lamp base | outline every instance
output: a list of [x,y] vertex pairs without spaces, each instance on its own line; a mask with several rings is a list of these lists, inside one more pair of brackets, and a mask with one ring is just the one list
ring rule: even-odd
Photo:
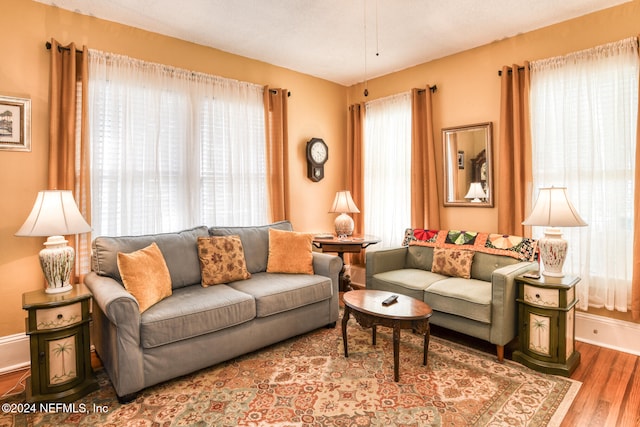
[[41,267],[48,284],[45,292],[51,294],[66,292],[72,290],[72,286],[69,281],[75,258],[75,252],[73,248],[67,245],[67,240],[62,236],[52,236],[44,243],[45,248],[41,250],[39,254]]
[[341,213],[335,220],[335,225],[336,235],[340,238],[344,238],[352,235],[354,228],[354,221],[350,216],[345,213]]
[[544,268],[542,274],[549,277],[564,277],[564,273],[561,271],[566,258],[568,245],[567,241],[562,238],[562,233],[560,229],[552,227],[550,227],[545,230],[545,236],[538,241],[538,245],[540,249],[541,260]]

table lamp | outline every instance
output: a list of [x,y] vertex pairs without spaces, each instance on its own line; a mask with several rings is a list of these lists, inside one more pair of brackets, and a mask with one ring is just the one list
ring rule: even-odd
[[480,199],[485,199],[487,196],[482,186],[482,183],[478,182],[471,182],[468,192],[464,197],[466,199],[474,199],[470,202],[477,203],[483,201]]
[[354,226],[354,221],[347,213],[358,213],[360,212],[352,198],[350,191],[340,191],[336,194],[330,213],[341,213],[336,219],[335,222],[336,235],[340,238],[344,238],[353,234]]
[[34,236],[49,237],[39,255],[41,267],[48,284],[45,293],[59,293],[71,290],[72,286],[69,282],[70,276],[75,260],[75,252],[73,248],[67,245],[64,235],[85,233],[91,231],[91,227],[85,220],[78,209],[71,191],[59,190],[39,191],[31,212],[22,227],[17,231],[16,236]]
[[569,227],[586,226],[587,224],[579,215],[569,200],[566,194],[566,187],[552,187],[548,188],[541,188],[530,216],[521,224],[533,226],[546,226],[544,237],[538,240],[538,245],[544,269],[543,274],[550,277],[563,277],[562,268],[566,258],[568,243],[562,237],[562,231],[557,227]]

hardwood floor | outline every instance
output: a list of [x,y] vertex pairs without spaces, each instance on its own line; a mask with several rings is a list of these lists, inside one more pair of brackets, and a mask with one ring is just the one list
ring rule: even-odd
[[[581,362],[571,378],[582,382],[582,386],[560,427],[588,426],[597,427],[640,427],[640,357],[580,342],[576,342],[576,348],[581,354]],[[481,350],[493,353],[496,348],[481,341],[433,327],[433,334],[445,338],[465,343]],[[0,376],[0,396],[4,396],[7,391],[13,388],[24,375],[29,373],[27,369]],[[92,365],[96,368],[100,366],[100,360],[92,353]],[[507,347],[505,353],[506,358],[511,358],[512,348]],[[23,385],[17,385],[15,392],[23,391]]]
[[581,354],[581,363],[570,378],[583,382],[583,384],[574,402],[562,424],[563,427],[574,426],[609,426],[613,427],[640,426],[640,357],[588,344],[577,342],[575,347]]

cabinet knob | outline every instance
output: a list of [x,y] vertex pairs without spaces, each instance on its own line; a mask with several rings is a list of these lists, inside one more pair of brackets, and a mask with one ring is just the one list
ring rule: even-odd
[[45,352],[41,352],[38,354],[39,358],[39,363],[44,363],[45,361]]

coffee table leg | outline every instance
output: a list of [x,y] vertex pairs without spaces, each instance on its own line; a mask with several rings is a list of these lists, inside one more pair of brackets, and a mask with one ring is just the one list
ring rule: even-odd
[[376,341],[377,333],[376,325],[373,325],[372,328],[372,345],[374,346],[376,345]]
[[426,331],[424,336],[423,365],[427,365],[428,350],[430,338],[430,326],[428,320],[426,320]]
[[348,357],[347,330],[347,323],[349,319],[350,313],[350,309],[349,307],[345,305],[344,313],[342,323],[342,335],[343,339],[344,353],[345,357]]
[[400,329],[397,325],[393,329],[393,340],[394,362],[394,381],[397,382],[399,381],[399,353],[400,333]]

